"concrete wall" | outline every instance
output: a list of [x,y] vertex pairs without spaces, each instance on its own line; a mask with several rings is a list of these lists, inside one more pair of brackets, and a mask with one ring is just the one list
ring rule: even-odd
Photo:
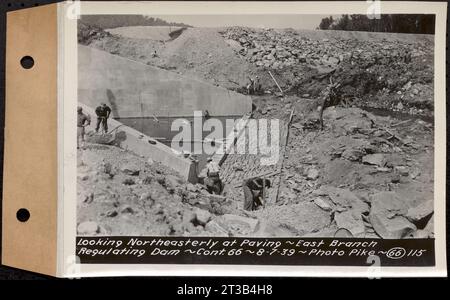
[[[182,156],[169,147],[161,143],[157,142],[137,131],[113,119],[108,119],[108,126],[111,131],[112,130],[118,127],[118,129],[113,132],[119,142],[119,147],[129,150],[137,154],[153,160],[171,168],[176,171],[186,180],[193,183],[197,183],[197,165],[191,160]],[[88,130],[95,130],[96,119],[94,109],[86,105],[79,103],[79,104],[83,109],[83,111],[91,116],[91,125],[86,128]],[[149,140],[156,142],[155,144],[150,144]]]
[[99,50],[85,46],[79,45],[78,52],[78,88],[79,102],[94,108],[102,102],[106,103],[113,109],[113,117],[117,118],[136,117],[149,117],[153,114],[157,116],[192,116],[195,110],[208,110],[212,116],[240,116],[252,111],[252,102],[250,97],[237,93],[203,82],[179,75],[175,73],[140,63]]

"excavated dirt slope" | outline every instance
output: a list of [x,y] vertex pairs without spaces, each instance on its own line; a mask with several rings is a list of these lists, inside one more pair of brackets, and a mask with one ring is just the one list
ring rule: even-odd
[[147,39],[157,41],[169,41],[171,38],[170,34],[175,31],[181,29],[181,27],[165,26],[132,26],[128,27],[123,27],[108,29],[104,30],[112,34],[118,35],[126,38]]
[[[79,33],[79,42],[102,50],[148,64],[153,65],[182,74],[188,75],[230,89],[238,89],[246,85],[248,80],[247,76],[256,74],[256,68],[235,54],[232,48],[230,48],[216,29],[209,29],[187,28],[178,38],[168,42],[123,37],[122,35],[115,35],[87,25],[80,24]],[[119,30],[124,31],[124,29],[114,29]]]

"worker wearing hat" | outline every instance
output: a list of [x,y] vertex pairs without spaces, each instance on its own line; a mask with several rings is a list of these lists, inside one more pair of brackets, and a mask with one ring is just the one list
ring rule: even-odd
[[107,121],[111,113],[111,108],[104,103],[100,103],[102,104],[96,108],[95,112],[97,116],[96,132],[98,132],[101,123],[104,133],[107,133],[108,131],[108,126]]
[[216,194],[221,194],[221,193],[223,189],[223,185],[220,176],[220,166],[215,162],[214,162],[212,158],[208,158],[207,161],[206,168],[207,172],[206,173],[207,177],[205,180],[205,184],[208,190],[208,192]]
[[85,140],[85,127],[89,125],[90,125],[91,119],[89,115],[88,114],[84,114],[83,111],[82,107],[78,106],[77,109],[77,149],[81,148],[80,147],[80,139],[82,144],[84,144]]

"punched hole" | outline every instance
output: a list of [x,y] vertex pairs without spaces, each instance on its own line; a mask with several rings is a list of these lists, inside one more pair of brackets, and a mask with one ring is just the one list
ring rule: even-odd
[[28,69],[32,68],[34,65],[34,59],[30,56],[25,56],[21,59],[20,63],[23,68]]
[[22,208],[18,210],[16,214],[16,218],[21,222],[25,222],[29,220],[30,216],[30,212],[26,209],[24,208]]

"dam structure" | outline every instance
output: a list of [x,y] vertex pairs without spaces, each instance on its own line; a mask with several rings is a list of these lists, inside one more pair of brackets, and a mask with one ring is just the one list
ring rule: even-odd
[[[185,179],[191,182],[196,182],[198,173],[204,166],[206,159],[206,155],[199,155],[197,162],[170,148],[171,140],[177,132],[171,130],[171,124],[173,120],[182,118],[191,123],[194,121],[194,112],[207,112],[210,117],[222,120],[229,119],[238,120],[252,111],[252,101],[250,97],[205,82],[180,75],[174,72],[141,63],[86,46],[78,45],[78,103],[92,116],[92,124],[96,121],[94,109],[102,103],[106,103],[111,109],[110,129],[119,127],[114,134],[120,134],[121,140],[120,147],[125,148],[140,155],[161,163],[175,170]],[[203,140],[182,141],[186,143],[203,143]]]

